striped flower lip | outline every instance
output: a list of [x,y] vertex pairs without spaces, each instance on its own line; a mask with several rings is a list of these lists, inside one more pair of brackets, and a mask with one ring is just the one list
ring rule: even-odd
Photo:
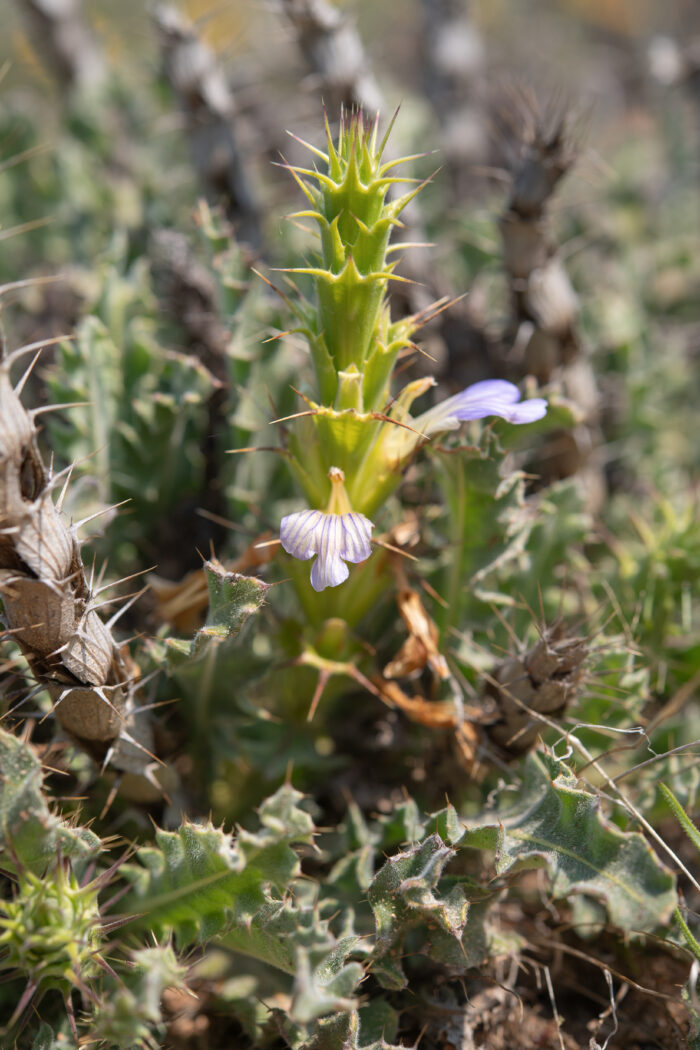
[[316,591],[340,585],[349,577],[349,570],[346,562],[357,563],[364,561],[371,555],[370,539],[373,523],[362,514],[350,511],[341,514],[324,512],[319,510],[306,510],[285,516],[282,520],[280,528],[280,541],[286,552],[301,560],[307,560],[317,555],[311,571],[311,584]]
[[526,424],[541,419],[547,412],[547,401],[541,397],[521,401],[521,393],[515,385],[504,380],[493,379],[477,382],[413,419],[413,426],[427,437],[439,432],[458,428],[462,422],[480,419],[493,415],[498,416],[514,424]]
[[316,591],[340,585],[349,577],[349,571],[346,562],[357,563],[364,561],[371,555],[370,537],[373,523],[362,514],[353,512],[344,485],[345,476],[343,470],[331,466],[328,475],[331,485],[330,497],[326,510],[306,510],[283,517],[280,528],[280,541],[286,552],[303,561],[317,555],[311,571],[311,584]]

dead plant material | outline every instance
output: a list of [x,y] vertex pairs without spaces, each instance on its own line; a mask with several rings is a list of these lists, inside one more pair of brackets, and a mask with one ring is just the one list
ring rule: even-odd
[[438,650],[439,632],[436,624],[428,614],[418,593],[413,589],[406,587],[397,592],[397,605],[401,616],[410,634],[398,653],[385,667],[383,673],[386,678],[393,679],[407,676],[428,666],[441,679],[447,679],[450,673],[445,658]]
[[185,235],[170,229],[159,229],[153,234],[151,240],[151,253],[155,285],[164,307],[183,333],[188,353],[194,354],[222,387],[228,384],[227,357],[231,336],[220,314],[215,277],[196,257]]
[[76,88],[93,87],[104,77],[105,60],[89,26],[84,20],[79,5],[73,0],[21,0],[19,6],[29,31],[31,41],[45,66],[49,69],[61,88],[67,93]]
[[386,704],[403,712],[410,720],[433,730],[452,730],[459,760],[472,779],[481,780],[490,765],[513,761],[534,748],[545,721],[560,717],[577,695],[589,649],[586,638],[567,635],[561,623],[544,632],[536,644],[521,654],[509,657],[497,665],[492,674],[487,676],[480,705],[467,705],[451,700],[431,700],[420,694],[408,695],[395,678],[411,675],[430,666],[436,681],[450,679],[450,673],[444,658],[437,650],[437,629],[426,613],[414,591],[399,591],[401,613],[411,633],[395,658],[387,664],[382,675],[376,674],[371,681]]
[[540,1008],[524,1004],[519,996],[510,988],[499,985],[472,993],[467,1003],[427,1003],[424,1008],[428,1026],[428,1034],[433,1045],[456,1050],[478,1050],[487,1047],[491,1050],[530,1050],[535,1047],[551,1050],[580,1050],[580,1043],[565,1032],[560,1031],[556,1020],[542,1015]]
[[372,681],[384,703],[389,707],[398,709],[410,720],[432,730],[449,730],[453,735],[462,767],[466,762],[473,776],[482,770],[481,764],[477,762],[477,756],[480,752],[482,740],[480,727],[477,723],[482,713],[478,707],[463,707],[460,712],[453,701],[431,701],[420,695],[408,696],[397,682],[389,680],[380,675],[374,675]]
[[371,115],[384,107],[383,98],[372,71],[361,39],[351,18],[326,0],[282,0],[282,8],[297,37],[298,46],[313,74],[319,79],[325,103],[331,112],[337,112],[343,105],[347,110],[360,109]]
[[[187,354],[196,357],[215,380],[206,401],[207,425],[201,449],[204,465],[201,487],[196,497],[202,508],[214,515],[223,516],[227,510],[219,482],[219,435],[226,430],[230,398],[229,354],[231,335],[221,315],[217,285],[214,275],[196,257],[186,236],[172,229],[161,229],[154,232],[150,242],[150,254],[153,261],[154,284],[163,307],[180,331]],[[163,537],[159,560],[161,565],[174,565],[176,573],[183,568],[180,559],[182,529],[191,527],[181,520],[183,512],[191,516],[191,505],[170,519],[168,528]],[[205,536],[193,536],[193,547],[205,548],[210,543],[217,545],[223,541],[224,531],[219,524],[211,519]],[[227,223],[227,232],[233,241],[234,235],[233,227]]]
[[488,162],[489,140],[482,95],[486,64],[486,48],[473,13],[463,0],[422,0],[423,22],[421,64],[426,93],[441,128],[441,143],[451,184],[453,203],[458,205],[474,189],[476,180],[474,168]]
[[500,220],[503,260],[511,291],[511,322],[505,337],[513,347],[511,362],[521,375],[534,375],[542,386],[555,380],[581,413],[583,422],[573,430],[551,434],[541,456],[541,474],[545,483],[577,474],[589,509],[594,512],[600,508],[605,496],[605,484],[600,455],[600,397],[592,369],[577,330],[579,303],[549,227],[548,214],[551,197],[575,160],[577,150],[571,115],[561,106],[541,107],[535,98],[523,90],[511,92],[500,106],[498,127],[511,177],[511,191]]
[[237,113],[232,89],[213,51],[198,37],[195,27],[175,6],[165,3],[154,6],[153,15],[158,33],[165,75],[177,96],[185,119],[192,160],[204,190],[214,204],[223,199],[228,217],[234,226],[239,239],[257,251],[261,242],[260,209],[248,177],[234,130],[234,124]]
[[408,585],[401,565],[394,565],[399,585],[397,600],[398,608],[409,634],[396,656],[386,664],[382,674],[375,675],[372,681],[384,703],[403,712],[410,720],[431,729],[452,731],[460,742],[460,751],[476,753],[479,743],[479,733],[474,723],[480,716],[480,708],[467,708],[453,699],[445,700],[428,699],[420,694],[409,696],[395,679],[416,676],[426,668],[430,670],[436,690],[441,684],[453,680],[445,657],[438,649],[439,633],[437,626],[425,608],[419,594]]
[[521,655],[511,657],[499,664],[488,680],[484,692],[483,729],[490,743],[507,759],[517,758],[532,748],[542,729],[542,723],[537,717],[537,713],[553,718],[560,717],[577,694],[588,649],[586,639],[578,637],[567,637],[560,626],[544,635],[534,646]]
[[566,112],[543,115],[535,102],[523,93],[514,93],[504,105],[501,118],[503,136],[506,142],[512,179],[510,195],[500,221],[504,265],[510,281],[513,307],[511,335],[518,346],[518,333],[524,324],[530,328],[530,334],[524,347],[524,371],[535,375],[542,384],[549,382],[557,368],[573,360],[581,350],[575,326],[578,310],[578,301],[549,230],[547,212],[551,196],[573,162],[575,151]]
[[38,684],[45,686],[53,702],[55,715],[63,730],[97,760],[112,758],[117,767],[145,773],[151,764],[149,725],[139,714],[138,740],[134,734],[137,711],[134,701],[138,675],[130,661],[94,608],[95,600],[85,572],[76,527],[67,523],[54,499],[55,481],[46,469],[37,445],[37,433],[32,414],[19,401],[24,379],[14,388],[10,376],[11,365],[25,353],[21,350],[6,356],[0,343],[0,592],[8,636],[20,647]]
[[432,729],[456,729],[459,720],[455,705],[450,701],[431,701],[420,695],[408,696],[396,682],[390,681],[380,675],[374,675],[372,681],[378,690],[383,701],[389,706],[399,709],[413,721]]

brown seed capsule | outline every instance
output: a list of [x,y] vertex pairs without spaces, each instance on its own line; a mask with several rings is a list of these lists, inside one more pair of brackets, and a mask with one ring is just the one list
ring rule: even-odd
[[[91,596],[76,535],[54,504],[49,477],[39,453],[33,419],[22,404],[10,378],[11,359],[2,358],[0,350],[0,592],[8,630],[24,654],[38,683],[44,685],[53,701],[56,718],[64,730],[98,760],[118,751],[120,737],[128,735],[132,752],[141,747],[141,771],[147,775],[154,758],[141,746],[133,727],[137,709],[134,701],[135,679],[108,627],[90,607]],[[129,767],[134,768],[134,759],[130,752]]]
[[543,724],[536,714],[552,717],[560,716],[576,694],[582,676],[582,665],[588,653],[586,639],[564,636],[561,627],[543,635],[536,645],[519,656],[509,658],[498,665],[484,689],[484,699],[489,707],[485,713],[484,734],[505,758],[516,758],[531,749],[543,728]]

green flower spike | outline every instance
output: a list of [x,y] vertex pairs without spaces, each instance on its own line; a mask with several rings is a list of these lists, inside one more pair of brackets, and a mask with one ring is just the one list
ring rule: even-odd
[[[295,215],[314,218],[321,232],[318,265],[288,271],[313,277],[316,293],[315,305],[299,297],[289,303],[301,322],[298,329],[308,341],[318,386],[318,400],[305,396],[306,410],[286,418],[294,424],[288,440],[289,462],[312,508],[283,518],[280,541],[287,552],[305,561],[317,554],[310,581],[316,591],[342,584],[348,577],[346,562],[360,562],[368,558],[372,516],[396,487],[410,459],[433,435],[460,426],[462,422],[496,415],[516,424],[532,422],[547,412],[542,398],[521,402],[517,386],[499,379],[477,383],[418,416],[410,416],[411,404],[435,382],[430,377],[410,383],[392,400],[390,382],[399,353],[413,348],[412,337],[417,329],[447,304],[441,300],[426,313],[391,322],[387,291],[389,280],[405,280],[394,273],[395,263],[387,261],[391,233],[405,205],[421,190],[423,183],[389,174],[398,165],[413,158],[384,162],[381,157],[392,126],[378,146],[378,119],[368,122],[362,113],[343,114],[336,146],[326,120],[327,153],[304,142],[321,163],[321,169],[289,167],[311,206]],[[334,499],[332,479],[342,475],[348,509],[344,512],[327,509]],[[391,185],[412,182],[413,188],[395,199],[388,197]]]
[[[392,227],[400,226],[399,215],[423,185],[416,180],[388,174],[396,166],[414,158],[381,162],[392,124],[378,146],[378,117],[369,122],[360,111],[342,115],[336,147],[326,119],[327,153],[303,142],[322,162],[324,171],[288,166],[311,206],[292,217],[312,217],[319,226],[321,249],[318,265],[287,271],[312,276],[316,287],[317,308],[295,307],[312,354],[321,403],[327,407],[371,411],[385,403],[391,371],[400,350],[410,345],[410,336],[415,327],[411,320],[391,324],[386,295],[389,280],[406,280],[394,273],[396,263],[387,262]],[[391,185],[412,183],[414,188],[393,200],[386,200]]]

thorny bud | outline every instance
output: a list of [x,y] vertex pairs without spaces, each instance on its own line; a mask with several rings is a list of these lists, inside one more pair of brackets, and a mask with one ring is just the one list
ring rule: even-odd
[[101,947],[101,922],[98,901],[99,885],[93,882],[81,886],[67,863],[59,860],[54,869],[41,878],[27,870],[20,871],[15,894],[11,900],[0,901],[0,948],[3,952],[0,969],[19,971],[28,977],[30,984],[57,987],[65,992],[72,986],[80,986],[85,979],[94,976],[98,969],[96,959]]

